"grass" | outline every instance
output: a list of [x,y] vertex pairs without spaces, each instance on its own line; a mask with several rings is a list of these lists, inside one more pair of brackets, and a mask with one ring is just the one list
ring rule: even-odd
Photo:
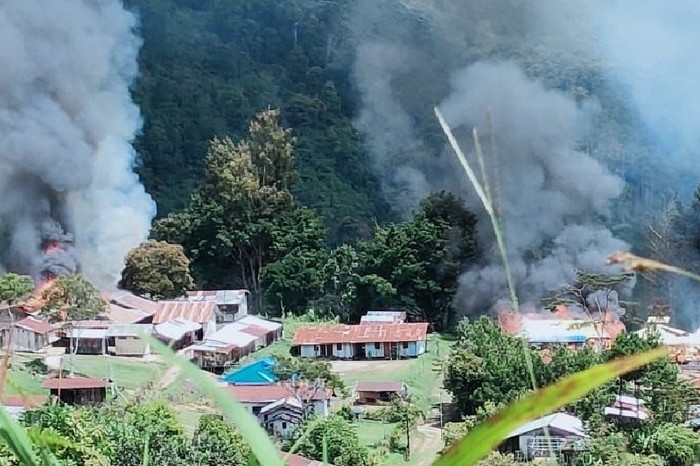
[[[165,366],[158,361],[147,362],[140,359],[97,355],[74,355],[72,369],[77,373],[84,374],[89,377],[108,378],[115,381],[118,387],[129,390],[137,389],[147,383],[156,381],[165,373]],[[69,362],[71,358],[63,357],[63,371],[69,371],[71,367]]]
[[41,395],[48,394],[48,390],[44,389],[39,378],[28,372],[16,369],[10,369],[6,375],[5,383],[3,393],[13,395]]

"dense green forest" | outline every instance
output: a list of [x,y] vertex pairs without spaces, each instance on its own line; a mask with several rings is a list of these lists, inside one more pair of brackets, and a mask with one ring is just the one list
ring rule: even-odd
[[242,137],[251,117],[268,106],[282,108],[282,124],[293,129],[297,139],[296,156],[301,179],[292,189],[299,202],[318,211],[328,229],[328,239],[332,243],[370,237],[375,219],[391,220],[392,216],[382,198],[368,155],[352,125],[353,101],[347,69],[336,55],[337,41],[342,40],[342,9],[340,4],[317,0],[290,1],[250,0],[232,2],[223,0],[184,1],[164,0],[131,0],[126,3],[139,14],[144,43],[140,58],[142,76],[134,90],[145,119],[144,130],[136,145],[142,158],[141,177],[157,202],[159,217],[186,206],[192,192],[200,184],[208,143],[215,136]]

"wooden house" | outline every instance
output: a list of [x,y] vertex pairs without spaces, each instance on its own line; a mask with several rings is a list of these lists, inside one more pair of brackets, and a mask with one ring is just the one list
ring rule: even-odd
[[215,302],[211,301],[196,301],[175,300],[171,301],[162,301],[158,302],[158,309],[153,318],[153,324],[161,324],[170,321],[179,320],[193,322],[201,325],[201,330],[197,331],[195,336],[196,340],[202,340],[207,338],[217,331],[217,307]]
[[61,402],[66,404],[75,405],[95,404],[104,402],[106,398],[106,389],[108,385],[107,381],[100,379],[80,377],[68,377],[64,378],[55,378],[44,380],[43,387],[50,390],[50,394],[55,397]]
[[126,325],[110,325],[107,332],[108,346],[110,352],[117,356],[134,356],[141,357],[150,354],[150,345],[146,340],[140,337],[141,334],[150,335],[154,327],[150,324],[128,324]]
[[26,352],[36,352],[54,343],[59,339],[57,327],[47,322],[31,316],[28,316],[6,328],[0,329],[0,346],[4,349],[11,348],[15,351]]
[[527,423],[509,433],[503,443],[499,446],[499,450],[507,452],[519,452],[527,461],[543,457],[548,457],[552,452],[558,454],[568,450],[578,450],[583,448],[587,438],[582,421],[575,416],[565,413],[555,413]]

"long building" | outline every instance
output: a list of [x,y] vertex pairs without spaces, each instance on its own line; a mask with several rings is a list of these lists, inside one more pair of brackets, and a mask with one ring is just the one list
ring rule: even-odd
[[359,325],[330,325],[308,326],[297,329],[292,344],[292,351],[302,357],[312,358],[316,357],[346,359],[395,359],[419,356],[426,352],[428,323],[414,323],[374,324],[367,323]]

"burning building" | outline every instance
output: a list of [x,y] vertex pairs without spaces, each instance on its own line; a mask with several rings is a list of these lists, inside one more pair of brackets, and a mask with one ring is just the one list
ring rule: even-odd
[[497,315],[497,320],[501,329],[509,335],[526,339],[532,347],[543,349],[549,349],[557,345],[565,345],[572,349],[589,347],[600,350],[609,348],[617,336],[625,331],[625,325],[615,311],[607,309],[599,314],[589,313],[577,307],[560,304],[551,312],[532,308],[514,312],[508,308],[501,308]]
[[4,46],[0,52],[0,188],[0,272],[9,271],[31,275],[38,284],[60,275],[81,272],[98,287],[112,287],[117,283],[127,252],[147,237],[156,208],[133,170],[136,155],[131,144],[142,123],[138,109],[131,99],[129,86],[138,73],[137,57],[141,41],[135,34],[136,16],[125,10],[121,0],[53,2],[24,0],[20,2],[0,2],[0,41]]

